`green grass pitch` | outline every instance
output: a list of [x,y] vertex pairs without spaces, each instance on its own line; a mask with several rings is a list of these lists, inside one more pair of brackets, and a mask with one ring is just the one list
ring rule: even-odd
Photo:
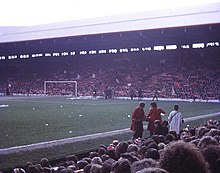
[[[0,107],[0,148],[3,148],[28,144],[59,139],[108,131],[119,129],[128,128],[130,127],[131,118],[130,115],[133,110],[138,104],[138,100],[109,100],[99,99],[95,100],[91,99],[69,99],[66,97],[0,97],[0,105],[8,105],[8,107]],[[193,116],[217,112],[220,112],[220,103],[208,103],[186,102],[177,102],[180,106],[180,110],[185,118]],[[158,101],[158,106],[165,110],[167,114],[162,118],[166,121],[168,114],[172,109],[174,102],[168,101]],[[146,114],[149,110],[150,101],[145,101],[146,105],[145,110]]]

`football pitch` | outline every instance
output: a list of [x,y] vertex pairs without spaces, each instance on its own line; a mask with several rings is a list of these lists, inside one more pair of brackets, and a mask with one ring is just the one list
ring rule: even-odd
[[[114,99],[110,100],[100,99],[95,100],[93,99],[71,99],[67,97],[0,97],[0,148],[4,148],[53,140],[54,140],[79,136],[121,129],[128,128],[130,127],[131,119],[131,114],[133,110],[138,104],[139,101],[135,100],[118,100]],[[167,120],[168,113],[171,111],[174,103],[178,103],[184,118],[192,117],[193,116],[220,112],[220,103],[183,102],[157,101],[158,106],[165,110],[166,114],[162,119]],[[152,101],[145,101],[146,105],[145,110],[146,114],[149,111],[150,103]],[[219,116],[214,118],[220,120]]]

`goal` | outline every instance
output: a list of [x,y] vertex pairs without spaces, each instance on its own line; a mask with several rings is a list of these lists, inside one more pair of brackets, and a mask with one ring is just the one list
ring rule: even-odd
[[47,95],[69,95],[78,97],[77,96],[77,92],[78,94],[77,87],[77,81],[44,81],[44,94]]

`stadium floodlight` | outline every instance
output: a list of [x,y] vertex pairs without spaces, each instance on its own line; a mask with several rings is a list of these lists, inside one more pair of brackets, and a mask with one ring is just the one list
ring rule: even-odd
[[164,46],[154,46],[154,50],[156,51],[160,51],[164,50]]
[[77,85],[77,81],[44,81],[44,94],[47,95],[69,95],[77,97],[78,92]]
[[51,53],[45,53],[45,57],[50,57],[51,55]]
[[173,50],[177,49],[177,45],[166,45],[166,50]]
[[53,56],[59,56],[60,54],[55,52],[54,54],[53,52]]
[[17,59],[17,55],[10,55],[12,56],[8,56],[8,58],[9,60],[13,59]]
[[184,49],[189,49],[191,47],[188,45],[181,45],[181,48]]
[[207,43],[206,46],[207,47],[212,47],[219,46],[219,42],[209,42],[211,43]]
[[20,55],[20,58],[23,59],[29,58],[29,55]]
[[138,52],[139,50],[139,48],[131,48],[130,51],[133,52]]
[[103,49],[104,50],[99,50],[99,54],[106,54],[107,52],[107,50]]
[[80,55],[86,55],[87,53],[87,51],[80,51]]
[[96,50],[91,50],[90,49],[89,54],[96,54],[97,53]]
[[5,60],[5,56],[0,56],[0,60]]
[[62,51],[61,56],[68,56],[68,52],[63,52]]
[[122,48],[118,51],[120,51],[120,53],[127,53],[128,51],[128,49],[126,48]]
[[117,53],[117,49],[109,49],[109,53]]
[[70,51],[70,55],[74,56],[76,54],[73,50],[71,53]]
[[151,47],[144,47],[143,46],[142,51],[151,51]]
[[205,44],[203,43],[194,43],[196,44],[192,44],[192,48],[195,48],[193,49],[198,48],[204,48],[205,46]]

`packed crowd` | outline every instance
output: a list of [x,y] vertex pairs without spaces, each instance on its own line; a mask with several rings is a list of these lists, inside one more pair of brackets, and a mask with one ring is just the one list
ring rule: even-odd
[[87,157],[78,159],[75,155],[68,155],[65,160],[57,165],[51,165],[49,159],[43,158],[37,165],[29,162],[22,168],[17,168],[13,169],[13,173],[111,173],[168,173],[219,173],[220,167],[220,122],[215,120],[209,120],[206,124],[200,125],[194,128],[186,128],[182,129],[179,136],[175,132],[171,131],[166,135],[153,135],[147,138],[141,138],[125,141],[121,141],[115,140],[108,146],[101,144],[100,145],[97,150],[90,152]]
[[[175,58],[171,58],[151,60],[137,60],[131,57],[121,57],[123,58],[93,59],[80,62],[74,67],[70,64],[64,64],[53,68],[47,67],[33,70],[31,66],[26,70],[19,68],[14,68],[14,73],[13,71],[9,73],[1,72],[4,76],[0,81],[0,92],[5,94],[5,90],[9,85],[10,93],[33,94],[44,94],[44,81],[60,81],[64,80],[69,81],[77,81],[78,85],[78,96],[90,96],[93,94],[93,90],[96,89],[98,96],[104,96],[106,88],[111,88],[113,96],[114,97],[124,96],[123,97],[137,96],[140,89],[143,97],[152,97],[155,95],[162,98],[203,99],[203,100],[218,99],[220,98],[220,80],[219,69],[213,68],[213,65],[206,66],[200,62],[202,64],[188,64],[183,61],[177,65]],[[56,85],[56,88],[51,85],[47,89],[47,94],[56,95],[71,94],[75,90],[74,86],[70,86]]]

